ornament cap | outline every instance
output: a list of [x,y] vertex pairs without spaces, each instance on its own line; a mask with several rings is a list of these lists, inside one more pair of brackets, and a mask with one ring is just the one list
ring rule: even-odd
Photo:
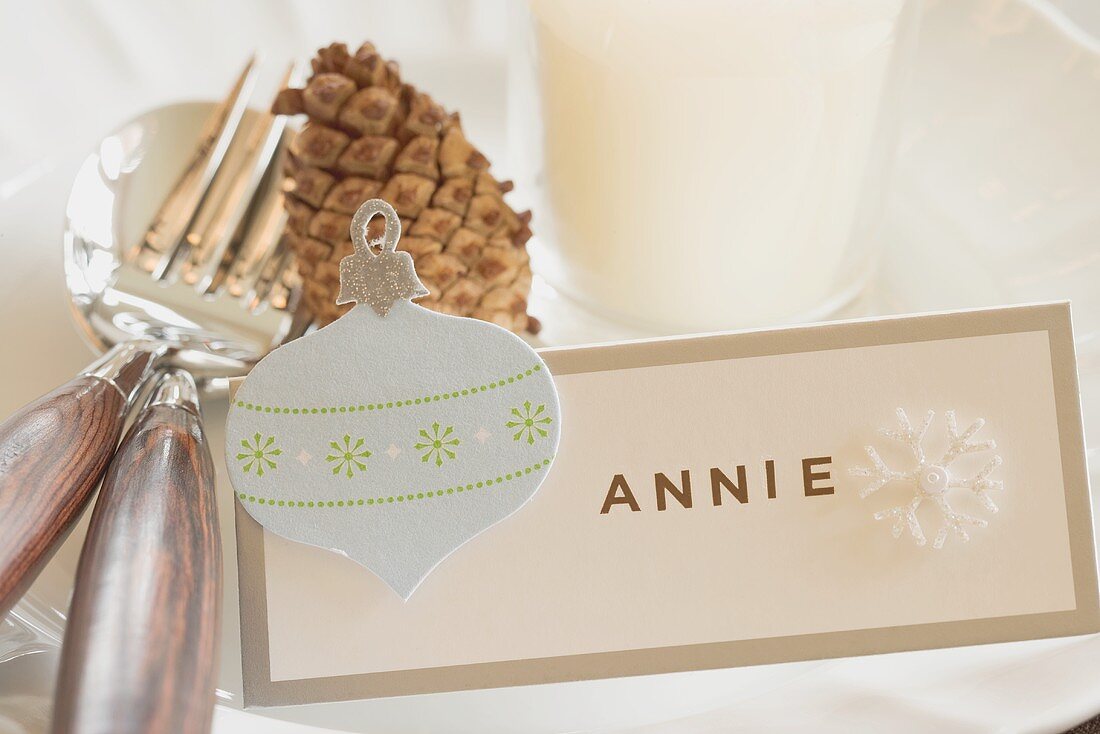
[[[429,291],[423,285],[416,274],[411,254],[396,249],[401,233],[401,221],[393,207],[382,199],[372,199],[361,205],[353,217],[350,229],[354,252],[340,261],[340,292],[336,302],[337,306],[348,303],[368,304],[380,316],[385,317],[394,304],[401,299],[410,300],[428,295]],[[385,229],[382,237],[368,241],[368,224],[377,214],[385,218]]]

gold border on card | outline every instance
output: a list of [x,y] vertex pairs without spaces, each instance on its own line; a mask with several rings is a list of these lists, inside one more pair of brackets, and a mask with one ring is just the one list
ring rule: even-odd
[[688,671],[1077,635],[1100,631],[1100,602],[1080,401],[1069,303],[1059,303],[861,320],[786,328],[539,350],[554,375],[559,375],[837,349],[1039,331],[1048,333],[1076,601],[1076,609],[1068,611],[642,649],[294,680],[271,681],[264,538],[264,529],[237,503],[235,512],[239,577],[244,697],[245,706],[276,706]]

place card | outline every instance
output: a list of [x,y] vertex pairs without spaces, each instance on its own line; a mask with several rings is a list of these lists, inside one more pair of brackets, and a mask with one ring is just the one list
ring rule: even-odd
[[[1100,611],[1088,484],[1069,304],[1061,303],[900,317],[540,351],[560,393],[561,441],[542,489],[518,512],[449,555],[407,601],[349,558],[267,533],[238,505],[236,512],[245,703],[280,705],[695,670],[1082,634],[1100,631]],[[504,425],[468,425],[455,428],[476,451],[513,439]]]

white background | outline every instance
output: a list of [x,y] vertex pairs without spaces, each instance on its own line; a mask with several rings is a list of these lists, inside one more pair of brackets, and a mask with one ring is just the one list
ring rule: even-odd
[[307,62],[317,48],[342,39],[353,51],[362,41],[370,39],[385,57],[400,60],[404,77],[436,97],[448,109],[461,109],[467,131],[496,166],[504,155],[505,64],[509,10],[507,0],[339,0],[149,0],[21,0],[1,0],[0,7],[0,87],[3,91],[0,119],[0,195],[49,159],[70,150],[85,151],[119,123],[146,109],[172,101],[221,98],[253,49],[261,55],[264,73],[257,85],[256,106],[265,106],[288,62]]
[[[265,79],[272,86],[286,58],[307,59],[315,47],[338,38],[373,38],[387,55],[400,57],[407,75],[450,107],[462,108],[465,125],[504,176],[509,174],[504,131],[507,26],[501,11],[509,2],[266,1],[232,2],[1,0],[0,10],[0,189],[0,343],[6,357],[0,400],[3,415],[66,379],[90,356],[71,329],[61,287],[59,253],[64,202],[74,167],[100,136],[136,112],[168,101],[220,97],[251,47],[266,52]],[[1095,683],[1100,655],[1095,637],[847,660],[780,670],[760,668],[733,675],[668,676],[583,687],[542,687],[268,712],[272,715],[339,728],[372,728],[380,731],[515,730],[520,722],[567,722],[574,729],[660,716],[687,716],[689,709],[671,709],[649,693],[659,690],[667,701],[691,699],[699,714],[661,731],[788,730],[811,727],[820,731],[1058,731],[1100,709]],[[887,233],[905,255],[887,264],[886,276],[926,273],[929,263],[938,268],[935,279],[894,277],[888,310],[914,310],[1011,302],[1021,281],[970,279],[989,254],[973,245],[996,247],[1007,238],[1026,236],[1042,244],[1049,230],[1002,216],[1002,210],[976,211],[977,184],[1017,152],[1073,133],[1068,122],[1046,112],[1049,95],[1085,103],[1094,88],[1044,65],[1067,49],[1012,0],[928,0],[929,7],[959,6],[950,28],[936,22],[928,30],[938,44],[921,48],[922,67],[958,85],[949,93],[925,86],[916,99],[921,126],[901,164]],[[49,710],[38,680],[53,676],[49,654],[30,654],[0,665],[3,709],[23,711],[23,719],[45,722]],[[1080,151],[1053,147],[1051,157],[1001,182],[1027,204],[1058,188],[1063,166],[1081,160]],[[303,731],[265,717],[255,720],[223,707],[216,718],[221,731],[269,731]],[[1049,209],[1040,222],[1094,244],[1097,229],[1084,214],[1069,222],[1063,210]],[[1058,5],[1095,32],[1100,31],[1100,5],[1091,0],[1061,0],[1036,6]],[[68,584],[80,542],[74,537],[61,564],[44,575],[41,586]],[[1049,288],[1035,297],[1082,296],[1055,286],[1067,269],[1039,270]],[[1100,388],[1086,354],[1082,366],[1087,407]],[[223,688],[239,686],[239,666],[223,653]],[[997,119],[966,117],[970,100],[997,115]],[[991,30],[975,20],[978,15],[1007,23]],[[227,633],[236,633],[234,605],[228,602]]]
[[[288,61],[308,59],[317,47],[342,39],[352,46],[370,38],[386,57],[400,59],[407,78],[430,93],[450,109],[460,109],[471,136],[506,176],[504,125],[509,4],[520,0],[192,0],[1,0],[0,5],[0,88],[3,92],[0,119],[0,199],[48,158],[57,159],[62,152],[89,150],[101,136],[140,111],[171,101],[220,98],[251,49],[262,53],[271,89]],[[1100,5],[1092,0],[1054,0],[1051,4],[1094,33],[1100,31]]]

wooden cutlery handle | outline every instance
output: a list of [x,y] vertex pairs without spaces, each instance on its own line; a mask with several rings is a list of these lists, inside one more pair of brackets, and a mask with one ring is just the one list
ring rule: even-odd
[[66,537],[103,475],[122,431],[130,395],[136,390],[155,353],[137,348],[117,348],[101,363],[109,368],[82,375],[18,411],[0,425],[0,619],[11,609]]
[[215,472],[197,409],[193,383],[187,374],[173,371],[164,377],[116,453],[96,503],[81,557],[62,650],[53,721],[53,732],[130,734],[208,732],[215,695],[215,672],[220,621],[222,557],[215,503]]

